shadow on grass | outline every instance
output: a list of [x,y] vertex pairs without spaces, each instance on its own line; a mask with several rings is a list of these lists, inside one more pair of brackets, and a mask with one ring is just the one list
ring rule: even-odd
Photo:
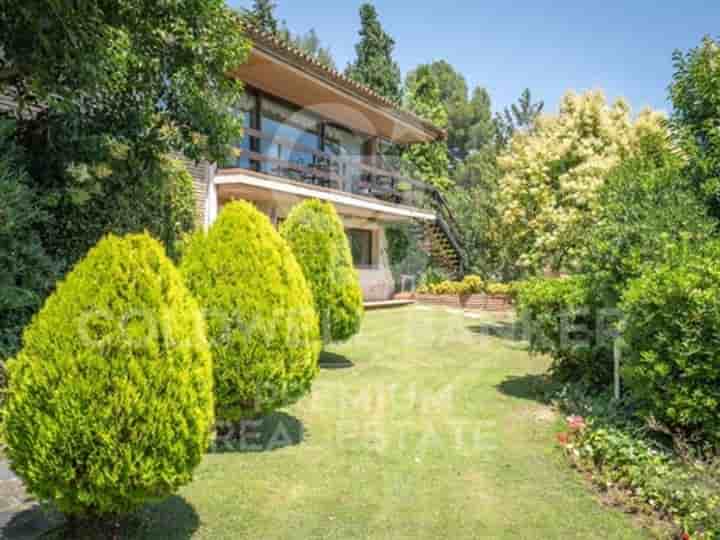
[[523,325],[515,322],[503,321],[482,323],[468,326],[469,331],[478,335],[496,337],[515,342],[521,342],[525,340],[523,335],[524,331]]
[[[40,538],[52,538],[51,534],[58,530],[62,525],[64,521],[61,515],[49,512],[38,505],[21,510],[16,513],[8,512],[2,512],[2,527],[0,530],[0,538],[11,540],[28,540]],[[63,536],[57,536],[59,539]]]
[[322,369],[334,370],[339,369],[348,369],[354,367],[354,363],[345,356],[330,352],[324,351],[321,354],[319,361],[319,367]]
[[538,403],[548,404],[548,397],[558,385],[547,374],[529,374],[521,376],[510,376],[495,387],[502,393],[508,396],[520,399],[540,402]]
[[29,540],[33,539],[52,540],[105,540],[111,538],[133,539],[162,538],[186,540],[191,538],[199,527],[200,521],[195,509],[180,496],[174,495],[161,502],[147,505],[137,512],[122,520],[116,528],[112,523],[84,522],[78,523],[72,528],[58,512],[50,512],[38,506],[22,511],[14,515],[0,530],[1,538],[9,540]]
[[229,452],[252,453],[268,452],[301,444],[305,438],[305,429],[303,423],[297,418],[282,412],[277,412],[261,418],[253,422],[247,422],[240,428],[232,428],[226,433],[219,435],[211,451],[213,453],[225,453]]

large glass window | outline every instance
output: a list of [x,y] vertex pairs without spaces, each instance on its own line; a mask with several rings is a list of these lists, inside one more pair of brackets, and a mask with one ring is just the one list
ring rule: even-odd
[[369,267],[373,265],[373,260],[372,253],[373,249],[372,240],[373,234],[371,230],[353,229],[347,229],[346,232],[351,248],[354,264],[358,267]]
[[266,136],[261,143],[261,151],[265,155],[278,161],[266,161],[263,165],[263,171],[268,173],[286,177],[308,180],[313,175],[302,169],[312,167],[315,163],[315,156],[314,151],[320,150],[320,122],[318,118],[308,113],[298,110],[278,101],[263,97],[261,108],[261,119],[262,131]]
[[360,193],[364,192],[362,181],[363,173],[358,166],[363,157],[367,138],[340,127],[328,124],[325,128],[324,148],[325,152],[338,159],[340,165],[334,166],[334,172],[344,178],[345,185],[341,189],[351,192]]
[[[237,107],[238,114],[242,117],[243,125],[243,129],[255,128],[255,119],[257,102],[257,98],[255,94],[250,92],[245,92]],[[248,155],[244,153],[238,157],[233,166],[248,169],[253,168]],[[252,151],[251,138],[246,132],[238,145],[239,149],[246,151]]]

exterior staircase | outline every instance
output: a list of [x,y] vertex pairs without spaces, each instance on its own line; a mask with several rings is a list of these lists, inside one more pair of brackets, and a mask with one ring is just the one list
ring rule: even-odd
[[455,236],[443,218],[439,217],[435,222],[424,222],[422,228],[425,252],[428,252],[433,263],[447,272],[455,279],[461,279],[464,273],[464,264],[462,250]]
[[461,241],[460,228],[442,194],[434,188],[430,188],[431,195],[429,207],[436,213],[436,221],[416,221],[412,232],[419,241],[422,248],[429,256],[434,265],[444,270],[454,279],[462,279],[465,274],[466,266],[464,258],[464,251]]

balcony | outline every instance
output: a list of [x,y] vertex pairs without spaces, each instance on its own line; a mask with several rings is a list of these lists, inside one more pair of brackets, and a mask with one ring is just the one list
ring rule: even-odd
[[[247,141],[240,150],[241,156],[238,163],[243,168],[294,181],[362,196],[375,198],[384,202],[418,208],[434,209],[433,201],[440,195],[435,188],[421,181],[409,178],[391,169],[388,165],[386,159],[380,156],[339,156],[318,150],[276,135],[252,129],[245,129]],[[260,152],[260,148],[269,148],[275,150]]]

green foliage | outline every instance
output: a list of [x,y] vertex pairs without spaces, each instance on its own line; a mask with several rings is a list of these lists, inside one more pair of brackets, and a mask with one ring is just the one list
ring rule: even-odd
[[495,296],[509,296],[513,298],[516,296],[518,285],[514,283],[504,283],[488,282],[480,276],[474,275],[467,275],[461,282],[444,279],[426,280],[416,291],[420,294],[469,296],[470,295],[485,294]]
[[99,517],[130,512],[150,500],[162,499],[189,482],[208,445],[213,418],[211,359],[200,309],[183,284],[182,277],[168,259],[159,243],[145,234],[119,238],[111,235],[103,239],[66,277],[25,332],[22,352],[8,363],[9,385],[4,427],[9,460],[30,491],[41,500],[50,501],[67,514],[88,517]]
[[193,180],[181,161],[169,158],[148,159],[133,152],[132,148],[110,139],[105,147],[95,148],[96,153],[103,153],[93,165],[74,165],[59,184],[34,182],[43,187],[44,196],[49,200],[48,210],[54,218],[41,230],[47,250],[67,268],[76,262],[108,231],[119,234],[147,231],[162,241],[172,258],[177,259],[179,243],[185,234],[193,230],[197,221]]
[[516,133],[530,130],[544,109],[544,101],[533,103],[531,91],[529,89],[525,89],[518,100],[518,103],[505,108],[502,115],[497,114],[495,120],[496,129],[500,146],[507,146],[511,139]]
[[616,306],[628,281],[639,276],[645,266],[662,261],[665,246],[684,238],[700,245],[714,234],[713,223],[682,171],[682,163],[669,154],[650,152],[636,159],[627,160],[611,173],[599,194],[599,211],[597,221],[590,231],[585,242],[585,254],[582,258],[582,269],[598,302],[606,306]]
[[337,67],[330,48],[323,46],[321,41],[315,30],[311,28],[306,34],[293,34],[286,25],[280,30],[280,37],[294,47],[304,52],[325,66],[336,71]]
[[[411,145],[403,153],[402,159],[404,167],[412,175],[418,177],[442,190],[448,190],[454,185],[449,176],[449,162],[446,141],[435,141],[430,143],[423,143]],[[436,126],[443,128],[447,126],[448,117],[445,107],[440,98],[440,90],[429,67],[421,66],[416,70],[414,78],[406,89],[405,101],[407,108]]]
[[621,306],[626,318],[624,337],[628,345],[628,352],[624,361],[626,381],[633,395],[639,402],[644,415],[652,416],[671,429],[691,434],[701,434],[704,439],[720,445],[720,362],[718,352],[720,337],[720,272],[717,263],[720,252],[720,244],[716,242],[701,246],[693,242],[667,248],[666,263],[646,267],[640,278],[630,282],[624,294]]
[[661,516],[672,522],[674,531],[667,531],[668,536],[681,537],[685,534],[694,539],[714,540],[720,536],[720,484],[717,463],[682,460],[649,436],[646,430],[636,424],[623,408],[609,405],[609,396],[603,395],[598,399],[588,399],[588,388],[580,387],[563,390],[559,397],[560,406],[568,413],[590,415],[585,418],[575,416],[568,419],[568,433],[563,434],[565,454],[582,470],[590,472],[593,482],[603,489],[612,490],[628,510],[640,511],[656,516]]
[[429,70],[439,88],[441,103],[445,106],[448,116],[448,138],[447,145],[450,154],[458,164],[473,154],[491,148],[495,145],[496,130],[492,115],[491,99],[487,91],[481,87],[475,88],[470,99],[468,95],[469,89],[464,76],[458,72],[447,61],[442,60],[421,65],[407,75],[405,86],[409,88],[415,87],[418,74],[422,71]]
[[241,122],[232,111],[242,91],[242,83],[226,75],[246,60],[250,45],[239,30],[237,18],[221,0],[158,2],[154,0],[128,0],[88,2],[39,0],[30,3],[0,0],[0,94],[10,87],[17,95],[18,108],[24,110],[37,103],[47,108],[46,115],[24,117],[29,136],[42,140],[48,151],[46,157],[59,150],[69,152],[61,161],[67,166],[79,161],[72,142],[85,141],[99,134],[112,134],[122,143],[163,154],[178,152],[195,159],[221,160],[228,155],[241,132]]
[[364,312],[362,294],[357,271],[355,270],[348,240],[342,223],[333,205],[317,200],[307,200],[293,208],[281,227],[280,233],[290,246],[304,274],[313,294],[315,308],[319,317],[323,342],[345,342],[359,331]]
[[670,90],[673,106],[673,126],[689,158],[686,173],[707,202],[711,215],[720,220],[720,43],[707,36],[700,46],[684,54],[677,50],[674,55],[675,72]]
[[346,68],[346,75],[352,79],[374,90],[381,95],[399,104],[401,100],[401,88],[402,78],[400,69],[393,57],[395,42],[383,29],[376,10],[372,4],[364,3],[360,8],[361,28],[360,33],[360,40],[356,47],[356,60]]
[[263,31],[272,34],[278,34],[279,28],[279,24],[275,15],[276,3],[271,0],[253,0],[252,8],[246,11],[244,15],[254,26]]
[[611,381],[613,364],[612,359],[614,325],[619,315],[613,310],[606,311],[593,304],[592,292],[588,287],[586,278],[580,276],[566,279],[531,279],[517,286],[516,295],[517,310],[526,327],[531,352],[550,355],[553,359],[552,372],[561,381],[578,381],[594,386],[606,386]]
[[41,197],[30,188],[30,180],[24,168],[23,156],[13,142],[14,123],[0,120],[0,199],[2,203],[0,210],[0,361],[15,354],[19,348],[22,330],[37,310],[52,287],[56,274],[56,265],[46,252],[37,231],[51,218],[38,204]]
[[401,287],[403,276],[410,276],[419,279],[430,264],[430,257],[422,247],[422,238],[415,224],[395,224],[386,226],[385,231],[389,263],[396,285]]
[[216,416],[221,419],[234,422],[258,416],[294,402],[308,392],[318,371],[318,356],[321,344],[318,318],[314,308],[312,294],[301,269],[288,245],[273,227],[268,218],[247,202],[234,202],[225,206],[218,219],[207,233],[197,233],[185,247],[181,268],[189,287],[205,311],[214,364]]

